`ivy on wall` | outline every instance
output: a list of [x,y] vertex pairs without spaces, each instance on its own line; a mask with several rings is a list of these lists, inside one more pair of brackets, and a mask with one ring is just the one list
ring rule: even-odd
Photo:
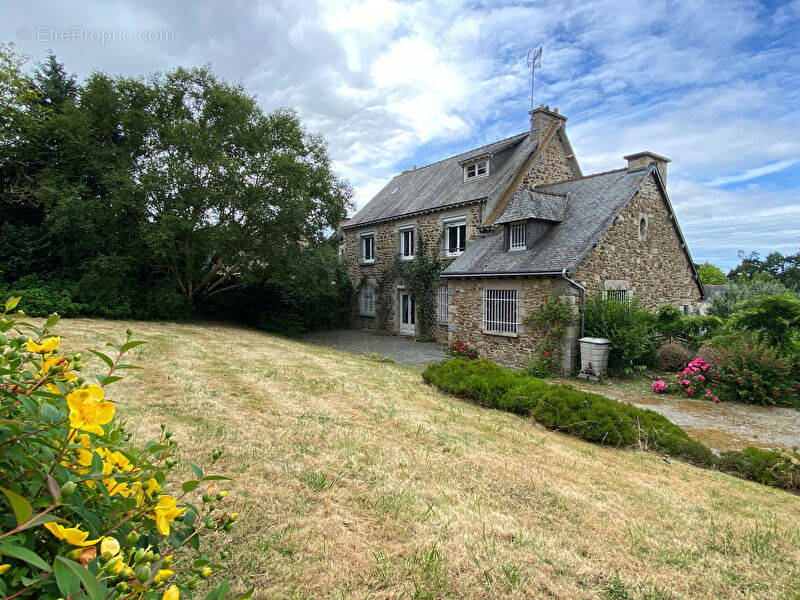
[[420,235],[418,241],[413,260],[407,261],[401,260],[399,254],[383,268],[377,279],[375,293],[377,325],[379,330],[388,331],[392,328],[389,318],[391,307],[395,301],[394,288],[395,284],[401,284],[415,299],[417,332],[420,339],[431,340],[435,338],[436,318],[436,296],[439,277],[442,267],[438,254],[426,238]]

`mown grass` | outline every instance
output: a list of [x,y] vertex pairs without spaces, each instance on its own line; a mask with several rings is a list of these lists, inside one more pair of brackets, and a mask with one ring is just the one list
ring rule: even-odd
[[240,328],[215,324],[167,324],[64,319],[60,326],[67,347],[98,347],[119,337],[128,325],[149,344],[136,349],[133,358],[147,368],[108,390],[139,440],[145,441],[164,422],[173,430],[187,459],[223,446],[227,450],[217,469],[235,478],[231,488],[241,517],[230,538],[218,541],[233,552],[234,578],[244,587],[255,586],[257,598],[661,598],[797,598],[800,587],[800,497],[652,454],[597,446],[540,427],[526,418],[470,405],[422,383],[420,371]]

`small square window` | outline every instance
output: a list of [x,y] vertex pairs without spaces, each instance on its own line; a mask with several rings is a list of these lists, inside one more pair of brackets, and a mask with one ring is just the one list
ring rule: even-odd
[[633,299],[633,292],[630,290],[606,290],[606,298],[610,300],[616,300],[620,302],[627,303],[631,303]]
[[522,250],[526,249],[526,223],[522,222],[510,224],[509,239],[509,250]]
[[464,176],[465,180],[480,177],[486,176],[489,170],[488,159],[464,166]]
[[362,262],[367,263],[373,263],[375,259],[375,242],[374,235],[365,235],[361,237],[362,255]]

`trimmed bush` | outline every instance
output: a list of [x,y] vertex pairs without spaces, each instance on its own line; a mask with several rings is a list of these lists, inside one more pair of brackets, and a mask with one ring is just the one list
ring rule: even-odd
[[578,390],[568,385],[551,385],[542,380],[503,368],[489,361],[454,358],[430,366],[422,373],[423,379],[443,390],[471,400],[480,405],[529,416],[547,428],[564,432],[595,443],[626,448],[646,449],[682,459],[700,466],[712,467],[742,478],[800,493],[800,453],[796,450],[763,450],[753,447],[740,451],[729,451],[716,458],[709,448],[688,436],[684,430],[656,412],[642,409],[599,395]]
[[723,452],[718,461],[718,468],[729,473],[764,484],[791,490],[800,490],[800,453],[797,449],[789,450],[764,450],[752,446],[740,451]]
[[529,416],[548,428],[563,431],[595,443],[631,448],[647,448],[703,465],[712,465],[713,457],[709,449],[692,439],[681,429],[662,416],[650,410],[645,410],[595,394],[581,391],[567,385],[550,385],[542,380],[506,369],[486,360],[469,361],[460,357],[430,366],[422,375],[425,380],[444,390],[469,399],[480,405]]
[[682,369],[694,358],[694,354],[687,348],[678,342],[672,341],[662,345],[658,353],[658,360],[657,364],[659,369],[675,373]]

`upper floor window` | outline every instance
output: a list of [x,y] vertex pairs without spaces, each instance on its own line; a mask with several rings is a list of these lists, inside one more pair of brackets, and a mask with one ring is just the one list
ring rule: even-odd
[[526,222],[519,222],[510,224],[509,241],[509,250],[524,250],[526,247]]
[[446,249],[448,255],[455,255],[459,254],[465,250],[466,232],[466,225],[465,221],[456,221],[458,222],[446,223]]
[[361,254],[362,262],[367,263],[373,263],[375,259],[375,239],[374,234],[363,234],[361,238]]
[[414,259],[414,231],[413,226],[405,229],[400,229],[400,253],[401,259],[406,260]]
[[464,179],[466,180],[474,178],[481,177],[488,175],[489,169],[488,160],[483,160],[475,163],[464,166]]

